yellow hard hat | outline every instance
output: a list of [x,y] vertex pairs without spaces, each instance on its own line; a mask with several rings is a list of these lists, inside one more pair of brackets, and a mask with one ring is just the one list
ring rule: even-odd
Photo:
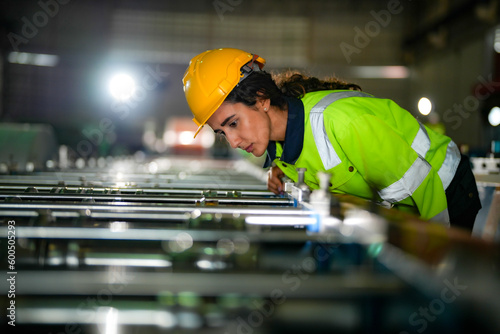
[[208,50],[192,58],[183,78],[183,86],[187,102],[194,116],[193,120],[198,126],[195,137],[212,115],[223,102],[228,94],[232,91],[235,86],[244,79],[255,69],[262,69],[265,63],[264,59],[256,55],[238,49],[230,48],[220,48],[222,49]]

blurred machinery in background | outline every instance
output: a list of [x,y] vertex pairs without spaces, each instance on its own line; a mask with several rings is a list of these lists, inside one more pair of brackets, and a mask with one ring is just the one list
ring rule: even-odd
[[241,160],[182,159],[173,157],[154,159],[108,159],[92,167],[65,168],[28,172],[9,171],[0,176],[0,260],[5,279],[1,281],[1,324],[5,332],[68,333],[393,333],[499,333],[500,286],[497,245],[469,237],[466,232],[424,222],[414,217],[350,198],[334,197],[325,190],[310,191],[301,183],[286,182],[285,195],[276,196],[266,190],[261,169]]
[[492,141],[490,157],[475,157],[471,158],[471,163],[478,187],[479,194],[483,208],[480,210],[476,219],[476,223],[474,227],[473,234],[487,240],[500,240],[500,231],[498,227],[500,224],[500,158],[494,156],[500,151],[500,142],[496,141]]
[[57,152],[58,143],[53,129],[50,125],[46,124],[10,123],[0,123],[0,171],[4,173],[9,171],[22,172],[29,172],[35,170],[45,169],[47,162],[54,164],[58,159]]
[[188,117],[172,117],[167,120],[163,137],[163,141],[167,147],[167,151],[169,154],[180,155],[209,155],[211,149],[215,141],[215,135],[213,131],[207,127],[203,129],[199,136],[195,138],[194,135],[196,133],[197,127],[195,123]]

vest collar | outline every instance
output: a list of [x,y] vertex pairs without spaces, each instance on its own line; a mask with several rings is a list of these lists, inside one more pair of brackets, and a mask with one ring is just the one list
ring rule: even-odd
[[[294,165],[300,155],[303,147],[304,131],[304,106],[301,100],[291,97],[284,97],[287,101],[288,107],[287,125],[284,142],[280,142],[283,148],[282,156],[278,157],[281,161]],[[267,153],[266,160],[263,167],[265,168],[269,167],[276,158],[276,141],[270,141],[267,148]]]

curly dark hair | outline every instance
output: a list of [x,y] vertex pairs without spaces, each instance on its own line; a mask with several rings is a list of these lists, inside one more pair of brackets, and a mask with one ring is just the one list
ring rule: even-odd
[[274,75],[274,80],[284,95],[299,98],[303,97],[306,93],[325,90],[355,90],[360,91],[362,90],[360,86],[353,83],[349,83],[334,77],[323,80],[295,71],[288,71],[286,72]]
[[315,77],[311,77],[296,71],[289,71],[272,76],[272,75],[265,71],[257,71],[252,73],[244,80],[235,87],[226,97],[225,102],[234,103],[242,103],[250,107],[254,106],[258,98],[270,99],[271,105],[277,106],[282,110],[286,110],[287,106],[287,102],[285,96],[298,98],[302,98],[306,93],[324,90],[356,90],[361,91],[361,87],[356,84],[346,82],[334,77],[324,80],[319,79]]
[[235,87],[228,95],[225,100],[225,102],[236,103],[240,102],[250,107],[254,106],[258,98],[270,99],[272,105],[277,106],[284,111],[287,107],[287,102],[283,94],[274,81],[270,73],[263,71],[257,71],[252,73]]

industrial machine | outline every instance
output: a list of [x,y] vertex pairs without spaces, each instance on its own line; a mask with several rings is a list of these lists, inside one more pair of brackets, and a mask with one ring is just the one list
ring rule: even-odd
[[335,196],[322,189],[311,192],[302,182],[286,181],[285,195],[277,196],[267,191],[262,170],[243,160],[186,159],[179,157],[147,158],[100,158],[90,166],[68,166],[22,172],[6,170],[0,177],[0,264],[5,277],[0,284],[0,321],[4,333],[280,333],[499,333],[500,286],[497,245],[472,238],[465,232],[421,221],[416,217],[382,208],[368,201]]

